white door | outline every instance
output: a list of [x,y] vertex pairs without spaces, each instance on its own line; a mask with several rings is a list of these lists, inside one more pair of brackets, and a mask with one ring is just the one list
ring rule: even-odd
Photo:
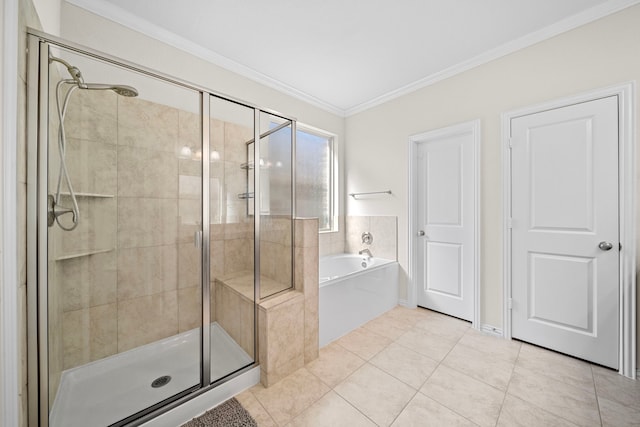
[[418,305],[427,308],[470,321],[474,320],[475,257],[475,234],[476,196],[475,192],[476,162],[476,143],[479,124],[475,123],[443,129],[420,135],[421,139],[414,140],[418,143],[416,168],[417,182],[417,224],[416,267],[418,290]]
[[511,119],[512,196],[512,337],[614,368],[618,368],[619,277],[618,187],[618,101],[616,95]]

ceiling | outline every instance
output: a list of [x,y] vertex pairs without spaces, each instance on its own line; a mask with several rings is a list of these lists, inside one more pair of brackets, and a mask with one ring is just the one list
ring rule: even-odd
[[221,66],[341,115],[349,115],[550,37],[639,2],[639,0],[280,0],[66,0],[69,2],[202,57]]

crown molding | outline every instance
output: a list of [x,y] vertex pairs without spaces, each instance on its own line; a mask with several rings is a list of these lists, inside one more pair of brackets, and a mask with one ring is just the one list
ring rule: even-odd
[[386,93],[363,103],[349,108],[345,110],[345,118],[369,109],[451,77],[543,41],[617,12],[640,3],[640,0],[612,0],[606,3],[594,7],[560,21],[556,23],[494,48],[468,60],[457,64],[392,91]]
[[68,3],[83,9],[173,47],[191,54],[213,64],[297,99],[344,118],[345,110],[266,75],[217,53],[150,22],[139,17],[111,3],[100,0],[64,0]]
[[201,46],[136,16],[108,2],[100,0],[64,0],[67,2],[150,37],[264,85],[341,117],[348,117],[413,92],[517,51],[640,3],[640,0],[612,0],[579,13],[537,31],[533,32],[438,72],[354,106],[344,109],[311,95]]

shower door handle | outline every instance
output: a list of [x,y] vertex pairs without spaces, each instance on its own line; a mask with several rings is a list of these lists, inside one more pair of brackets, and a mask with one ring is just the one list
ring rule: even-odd
[[202,231],[196,231],[194,234],[194,244],[196,248],[201,249],[202,249],[202,238],[203,236]]

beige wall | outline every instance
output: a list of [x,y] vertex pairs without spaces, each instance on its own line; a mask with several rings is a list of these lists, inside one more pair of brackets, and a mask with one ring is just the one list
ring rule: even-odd
[[[392,189],[394,196],[365,201],[347,200],[347,214],[352,215],[397,215],[399,219],[399,261],[406,272],[408,264],[408,140],[410,135],[474,119],[481,119],[482,132],[481,155],[481,322],[498,327],[502,327],[502,207],[501,112],[607,86],[640,79],[640,56],[638,52],[640,36],[640,6],[636,6],[473,69],[433,85],[348,118],[346,124],[345,180],[347,192]],[[401,291],[401,298],[407,298],[406,282]],[[636,92],[636,114],[640,113],[640,103]]]

